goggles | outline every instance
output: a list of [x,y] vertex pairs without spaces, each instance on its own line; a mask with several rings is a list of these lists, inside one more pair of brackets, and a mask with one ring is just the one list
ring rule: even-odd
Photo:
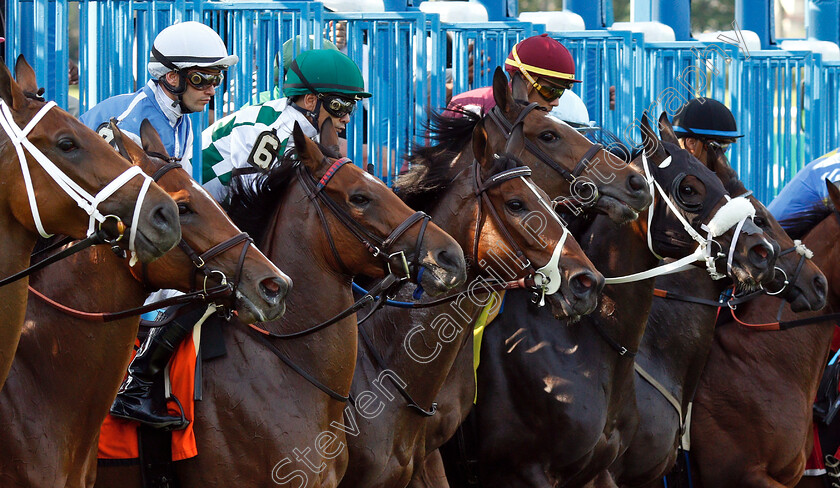
[[574,76],[570,74],[557,72],[540,68],[523,63],[520,59],[517,52],[516,45],[511,52],[513,59],[507,59],[505,64],[516,66],[526,79],[546,101],[551,102],[563,95],[567,87],[550,86],[541,84],[531,75],[529,71],[554,77],[572,80]]
[[715,150],[719,150],[724,153],[729,149],[732,143],[731,142],[721,143],[717,141],[711,140],[706,140],[705,143],[710,147]]
[[196,89],[201,90],[205,89],[210,86],[217,87],[221,84],[224,79],[223,73],[207,73],[199,71],[191,71],[186,74],[186,79],[189,84]]
[[349,99],[336,95],[327,95],[319,94],[319,96],[323,101],[323,107],[332,116],[340,118],[352,114],[356,106],[356,100]]

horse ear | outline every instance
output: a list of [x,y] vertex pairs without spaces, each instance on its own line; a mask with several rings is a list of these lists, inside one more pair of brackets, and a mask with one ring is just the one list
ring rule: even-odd
[[515,157],[519,158],[522,151],[525,145],[525,141],[523,123],[519,122],[512,130],[511,135],[506,144],[505,153]]
[[20,87],[13,78],[11,73],[4,63],[0,63],[0,97],[14,110],[19,110],[22,108],[25,101],[25,97]]
[[667,114],[664,110],[659,117],[659,124],[660,136],[663,141],[671,143],[679,146],[679,141],[673,130],[673,128]]
[[529,89],[528,82],[521,76],[512,76],[511,88],[512,96],[514,100],[522,100],[527,101],[529,97],[528,96]]
[[825,182],[828,192],[829,197],[835,209],[840,210],[840,189],[833,183],[828,179],[826,179]]
[[649,157],[653,156],[656,152],[659,146],[659,141],[655,133],[652,128],[646,111],[644,111],[642,117],[640,129],[644,147],[645,155]]
[[488,136],[482,120],[475,127],[473,131],[473,135],[472,139],[473,143],[472,147],[474,156],[476,160],[482,167],[486,162],[486,149]]
[[327,117],[320,129],[320,142],[323,146],[335,151],[337,155],[339,152],[339,142],[337,132],[331,117]]
[[34,70],[25,59],[22,54],[18,56],[15,67],[15,77],[19,86],[20,86],[23,91],[29,92],[35,94],[38,92],[38,85],[35,72]]
[[152,124],[148,119],[144,119],[142,123],[141,122],[140,133],[141,141],[143,150],[147,153],[157,153],[169,156],[168,152],[161,139],[159,134]]
[[496,104],[503,112],[507,112],[513,105],[513,99],[507,77],[504,71],[501,67],[497,67],[494,72],[493,81],[493,93]]
[[294,147],[298,157],[314,176],[319,174],[319,170],[325,164],[326,159],[315,142],[308,138],[303,132],[298,122],[296,122],[292,132]]
[[117,149],[120,154],[127,159],[131,160],[131,159],[126,147],[124,135],[117,125],[115,118],[111,118],[109,122],[109,127],[112,132],[113,136],[113,142],[116,146]]
[[111,119],[110,123],[110,127],[114,135],[114,141],[116,141],[118,145],[120,153],[134,165],[141,165],[142,162],[146,160],[145,154],[140,146],[129,137],[125,136],[116,124],[115,119]]

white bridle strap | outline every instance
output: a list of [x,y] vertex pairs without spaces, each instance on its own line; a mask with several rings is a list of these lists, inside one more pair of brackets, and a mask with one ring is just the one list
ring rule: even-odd
[[[543,296],[556,293],[560,288],[562,281],[562,274],[560,266],[560,258],[566,241],[570,233],[566,227],[557,215],[550,203],[543,198],[537,189],[529,179],[522,177],[523,181],[534,194],[544,209],[544,214],[548,215],[556,221],[563,229],[563,234],[553,251],[550,260],[543,266],[537,270],[537,275],[535,281],[540,280],[536,284],[543,287]],[[542,276],[547,280],[544,284],[542,281]]]
[[[729,257],[728,266],[731,262],[732,253],[740,231],[746,219],[754,217],[755,210],[751,202],[745,196],[731,199],[727,196],[727,203],[722,206],[708,224],[701,227],[709,233],[705,239],[687,222],[662,188],[654,179],[650,170],[646,155],[642,153],[643,168],[652,194],[654,186],[662,198],[682,224],[685,230],[699,245],[692,254],[673,262],[645,271],[620,277],[605,278],[606,284],[616,284],[633,282],[682,271],[689,268],[692,263],[699,261],[705,261],[707,270],[712,278],[716,280],[725,277],[716,271],[715,261],[717,256],[711,256],[713,239],[724,233],[734,226],[738,226],[734,237]],[[652,205],[648,212],[647,240],[649,249],[657,258],[662,259],[653,249],[651,227],[654,206]],[[668,164],[668,158],[662,164]]]
[[136,176],[141,176],[145,179],[137,199],[131,228],[129,248],[134,258],[134,239],[140,211],[151,181],[138,166],[132,166],[107,185],[94,196],[90,194],[68,176],[27,139],[28,135],[52,107],[56,106],[55,102],[47,102],[24,128],[20,129],[14,121],[11,111],[6,102],[0,99],[0,124],[14,146],[18,157],[35,226],[42,237],[52,237],[43,228],[32,181],[24,151],[24,147],[43,169],[78,206],[90,216],[87,236],[94,232],[95,222],[102,222],[106,219],[97,209],[98,205],[112,195]]

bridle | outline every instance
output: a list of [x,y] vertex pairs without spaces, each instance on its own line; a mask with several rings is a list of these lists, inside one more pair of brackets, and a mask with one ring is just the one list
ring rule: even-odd
[[[424,212],[420,211],[414,213],[401,223],[384,239],[374,234],[355,220],[340,206],[322,190],[328,185],[332,178],[344,165],[353,162],[345,157],[334,161],[320,180],[316,181],[303,164],[296,162],[297,177],[309,200],[313,202],[326,235],[332,253],[340,268],[349,274],[348,268],[342,259],[335,244],[331,228],[322,209],[322,205],[365,247],[372,256],[381,260],[386,275],[396,275],[400,282],[411,280],[419,283],[424,270],[419,263],[421,249],[426,229],[431,217]],[[406,232],[419,222],[420,230],[417,237],[411,262],[409,263],[404,250],[391,252],[393,245]]]
[[[706,237],[699,234],[685,218],[653,175],[646,155],[642,153],[642,164],[652,196],[657,193],[681,223],[686,233],[699,244],[692,254],[672,262],[642,272],[620,277],[606,278],[606,284],[617,284],[638,281],[681,271],[688,268],[696,261],[705,262],[707,271],[712,279],[717,280],[727,276],[716,272],[716,260],[724,256],[721,246],[715,239],[733,227],[737,227],[730,248],[730,254],[734,249],[741,229],[747,219],[752,219],[755,215],[755,209],[745,195],[734,198],[724,195],[727,201],[716,213],[708,223],[700,226],[708,233]],[[654,250],[652,233],[655,204],[648,209],[647,230],[647,242],[649,250],[656,256],[662,259]],[[672,156],[669,155],[659,166],[666,167],[670,164]],[[719,252],[712,251],[716,245]],[[731,268],[731,258],[727,264]]]
[[[56,104],[52,101],[45,103],[22,130],[14,120],[11,110],[4,100],[0,100],[0,125],[7,135],[15,148],[20,165],[35,226],[42,237],[47,238],[53,236],[45,231],[42,223],[30,172],[24,150],[29,152],[42,168],[65,193],[75,201],[78,206],[90,216],[87,237],[94,236],[96,223],[101,224],[108,219],[116,219],[118,228],[124,228],[121,219],[115,215],[102,215],[96,207],[138,175],[144,179],[136,200],[129,236],[129,250],[132,254],[131,261],[132,267],[137,261],[135,246],[136,233],[144,199],[152,181],[138,166],[132,166],[114,179],[95,195],[90,194],[74,181],[33,144],[28,140],[28,136],[41,120]],[[121,231],[115,241],[123,236]]]
[[[559,220],[554,211],[539,194],[536,189],[526,178],[531,176],[531,169],[526,166],[516,167],[502,171],[492,176],[485,181],[481,180],[481,166],[474,159],[473,168],[475,195],[478,199],[478,212],[473,241],[473,258],[478,260],[478,251],[481,233],[484,224],[483,209],[487,207],[487,213],[493,220],[505,243],[510,246],[518,260],[525,263],[523,267],[527,272],[527,277],[532,277],[537,289],[540,294],[539,305],[544,306],[544,298],[546,294],[550,295],[554,293],[560,288],[562,277],[559,265],[559,259],[569,234],[568,229]],[[493,205],[488,193],[489,190],[515,178],[520,178],[536,196],[543,205],[543,214],[551,216],[563,227],[563,235],[553,251],[552,257],[547,264],[536,270],[515,240]]]
[[[525,148],[545,164],[558,173],[571,185],[584,185],[588,187],[589,196],[584,199],[575,196],[571,197],[563,197],[564,204],[570,204],[573,200],[577,203],[577,207],[593,207],[597,201],[599,196],[597,185],[587,179],[578,179],[591,162],[595,155],[605,147],[598,143],[593,144],[575,165],[571,172],[556,162],[529,139],[525,138]],[[530,112],[536,109],[542,110],[537,102],[530,103],[517,100],[516,102],[524,106],[513,123],[509,122],[497,104],[487,112],[487,116],[502,132],[506,140],[510,138],[514,127],[525,119]],[[581,194],[580,187],[573,194]]]

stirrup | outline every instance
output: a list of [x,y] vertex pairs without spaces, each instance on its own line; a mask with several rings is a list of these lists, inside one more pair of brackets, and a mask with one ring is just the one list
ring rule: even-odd
[[167,402],[171,400],[175,402],[179,408],[180,416],[180,422],[164,428],[158,429],[164,431],[173,431],[182,430],[186,429],[189,425],[190,421],[185,418],[185,413],[182,405],[178,398],[174,394],[164,400]]

